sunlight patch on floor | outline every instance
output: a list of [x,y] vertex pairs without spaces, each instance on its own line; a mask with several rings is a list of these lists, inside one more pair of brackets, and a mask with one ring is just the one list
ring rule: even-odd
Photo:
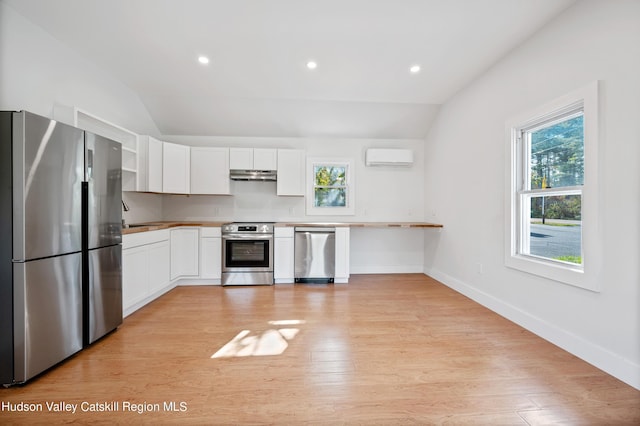
[[[257,333],[252,334],[251,330],[243,330],[219,350],[210,357],[213,358],[244,357],[249,356],[269,356],[282,354],[288,348],[288,341],[293,340],[300,330],[297,328],[283,328],[275,329],[271,328]],[[269,321],[269,325],[295,325],[304,324],[305,320],[284,320],[280,321]]]

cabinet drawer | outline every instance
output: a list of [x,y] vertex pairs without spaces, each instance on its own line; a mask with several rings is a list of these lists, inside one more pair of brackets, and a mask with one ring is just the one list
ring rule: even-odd
[[168,228],[163,230],[158,230],[154,231],[142,232],[131,234],[127,234],[123,235],[123,249],[125,249],[140,246],[154,243],[162,241],[169,240],[169,232]]
[[200,230],[200,236],[201,238],[210,237],[221,237],[221,228],[219,227],[201,227]]
[[293,238],[295,229],[294,227],[275,227],[274,230],[274,237],[277,238]]

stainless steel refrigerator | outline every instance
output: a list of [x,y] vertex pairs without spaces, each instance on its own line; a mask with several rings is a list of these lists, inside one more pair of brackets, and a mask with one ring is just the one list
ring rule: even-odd
[[7,385],[24,382],[72,355],[100,336],[116,328],[122,321],[121,276],[121,184],[121,156],[119,144],[37,115],[23,112],[0,112],[0,310],[0,383]]

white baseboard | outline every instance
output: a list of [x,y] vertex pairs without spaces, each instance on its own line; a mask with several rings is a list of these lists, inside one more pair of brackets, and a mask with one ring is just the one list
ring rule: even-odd
[[635,388],[640,390],[640,365],[622,357],[606,349],[530,314],[516,307],[498,299],[438,270],[432,269],[424,273],[458,292],[539,336],[624,382]]
[[388,274],[411,273],[423,273],[424,269],[423,265],[350,265],[350,274]]
[[177,286],[202,286],[217,285],[221,285],[221,279],[209,279],[187,278],[181,278],[174,281]]
[[139,300],[131,305],[124,307],[123,305],[123,318],[125,318],[152,301],[176,287],[176,282],[171,282],[170,284],[143,298]]

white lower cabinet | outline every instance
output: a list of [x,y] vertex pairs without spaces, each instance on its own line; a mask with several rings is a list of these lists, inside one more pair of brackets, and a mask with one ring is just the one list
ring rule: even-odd
[[274,279],[275,283],[290,283],[294,282],[294,227],[276,227],[274,230]]
[[122,289],[123,295],[123,310],[127,315],[126,311],[138,302],[147,297],[149,292],[148,263],[147,247],[143,246],[123,250],[122,262],[123,280],[123,285]]
[[199,228],[178,228],[170,230],[171,239],[170,237],[171,247],[170,251],[171,281],[181,277],[197,277],[199,274]]
[[346,227],[336,227],[335,232],[335,274],[334,283],[348,283],[350,272],[349,264],[350,260],[349,252],[350,248],[349,244],[350,234],[350,228]]
[[200,278],[206,279],[221,280],[221,275],[222,263],[221,228],[217,227],[202,227],[200,231]]
[[155,243],[149,246],[148,248],[149,288],[151,294],[152,294],[166,287],[170,284],[170,241],[162,241],[164,242]]
[[[222,262],[221,227],[182,227],[123,235],[123,311],[126,316],[173,288],[177,284],[219,284],[221,278]],[[294,283],[294,227],[275,227],[274,232],[274,282],[279,283]],[[335,238],[335,283],[347,283],[349,279],[349,227],[337,227]]]
[[123,314],[126,316],[148,303],[158,296],[172,288],[169,266],[170,246],[168,229],[133,234],[123,235]]

